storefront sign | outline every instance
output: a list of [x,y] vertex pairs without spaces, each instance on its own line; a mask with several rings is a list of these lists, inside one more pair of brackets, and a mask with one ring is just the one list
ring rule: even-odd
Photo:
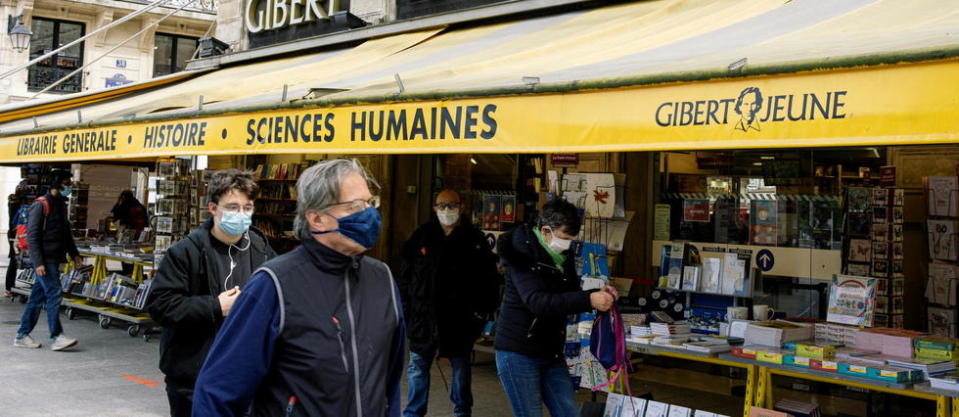
[[896,166],[882,166],[880,169],[881,174],[880,181],[880,186],[887,188],[896,187]]
[[290,26],[303,24],[326,19],[338,11],[338,2],[334,0],[328,0],[324,2],[317,0],[247,0],[244,19],[248,33],[255,34],[267,30],[282,29]]
[[555,153],[550,155],[552,166],[577,166],[579,163],[579,154],[571,153]]
[[[47,161],[98,160],[178,155],[335,153],[340,154],[501,153],[560,153],[884,145],[906,145],[959,142],[959,109],[954,102],[959,93],[959,83],[954,82],[959,63],[951,61],[848,71],[817,72],[742,80],[727,80],[704,83],[670,84],[614,90],[595,90],[566,94],[515,95],[449,100],[305,107],[211,114],[177,119],[118,123],[104,126],[52,130],[42,127],[26,134],[0,133],[0,163]],[[718,101],[734,97],[754,86],[766,96],[752,120],[744,119],[746,130],[736,129],[740,121],[731,101],[728,114],[707,115],[710,104],[700,104],[699,120],[709,119],[710,123],[696,124],[694,99],[692,123],[661,126],[655,115],[663,103],[679,103],[678,117],[682,123],[689,96]],[[83,110],[83,117],[95,118],[95,109]],[[793,103],[793,119],[788,118],[789,96]],[[805,99],[805,120],[799,114]],[[659,121],[671,113],[663,108]],[[770,103],[767,92],[774,96]]]

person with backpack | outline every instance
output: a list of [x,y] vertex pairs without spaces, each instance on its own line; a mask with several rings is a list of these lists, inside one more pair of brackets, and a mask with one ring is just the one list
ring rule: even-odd
[[64,335],[59,316],[59,308],[62,300],[61,285],[59,278],[61,265],[67,262],[69,256],[79,265],[82,261],[73,239],[71,226],[68,217],[66,201],[72,191],[72,174],[67,171],[54,171],[51,175],[50,189],[46,195],[39,197],[32,205],[28,216],[27,237],[27,251],[35,270],[35,280],[13,346],[24,348],[41,348],[41,344],[34,341],[30,336],[39,319],[41,304],[45,307],[52,346],[52,350],[59,351],[75,346],[79,341]]
[[609,286],[602,290],[583,291],[580,287],[580,279],[576,274],[574,257],[569,254],[570,245],[580,230],[581,222],[576,207],[563,200],[555,199],[542,206],[535,226],[522,225],[502,235],[497,242],[497,251],[507,269],[505,296],[502,303],[494,342],[497,371],[515,417],[539,417],[543,415],[543,403],[552,417],[579,417],[574,395],[574,389],[564,357],[567,316],[596,309],[604,313],[612,308],[617,296],[614,288]]
[[26,222],[29,210],[29,206],[26,201],[26,196],[25,181],[22,181],[17,187],[14,194],[8,195],[8,211],[9,221],[8,225],[9,259],[5,278],[4,293],[4,297],[13,297],[12,289],[15,285],[16,277],[19,269],[17,240],[18,226],[22,226],[23,232],[25,235]]

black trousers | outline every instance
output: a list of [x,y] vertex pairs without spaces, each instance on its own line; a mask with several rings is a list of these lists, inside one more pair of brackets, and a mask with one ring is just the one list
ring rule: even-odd
[[6,291],[10,291],[15,285],[15,282],[18,270],[18,262],[17,258],[15,254],[13,254],[13,249],[11,249],[11,253],[8,266],[6,273],[5,279],[5,283],[4,287]]
[[192,403],[193,397],[194,381],[188,381],[174,380],[168,377],[166,380],[166,388],[170,409],[171,417],[191,417],[192,411]]

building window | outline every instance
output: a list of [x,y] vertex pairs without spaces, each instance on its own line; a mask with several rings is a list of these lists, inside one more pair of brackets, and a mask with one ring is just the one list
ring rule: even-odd
[[[31,26],[32,34],[30,48],[30,60],[34,59],[82,37],[85,32],[85,25],[81,23],[34,17]],[[28,74],[28,90],[33,91],[40,91],[54,83],[79,68],[83,66],[83,43],[79,43],[47,58],[30,67]],[[48,91],[54,93],[67,93],[78,92],[82,90],[82,72],[80,72]]]
[[194,53],[198,45],[198,38],[175,35],[157,33],[155,37],[154,66],[154,77],[165,75],[181,71],[185,69],[187,61],[193,58]]

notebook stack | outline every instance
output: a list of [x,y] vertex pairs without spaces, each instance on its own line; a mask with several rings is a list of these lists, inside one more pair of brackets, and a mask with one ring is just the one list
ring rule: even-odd
[[912,359],[892,358],[888,358],[886,362],[890,365],[903,368],[916,369],[922,371],[926,379],[936,376],[947,374],[956,370],[956,363],[952,361],[944,360],[916,358]]
[[692,333],[689,325],[681,322],[677,322],[675,323],[651,323],[650,326],[652,334],[658,336],[684,335]]
[[953,391],[959,391],[959,375],[954,372],[943,375],[937,376],[929,378],[932,388]]

